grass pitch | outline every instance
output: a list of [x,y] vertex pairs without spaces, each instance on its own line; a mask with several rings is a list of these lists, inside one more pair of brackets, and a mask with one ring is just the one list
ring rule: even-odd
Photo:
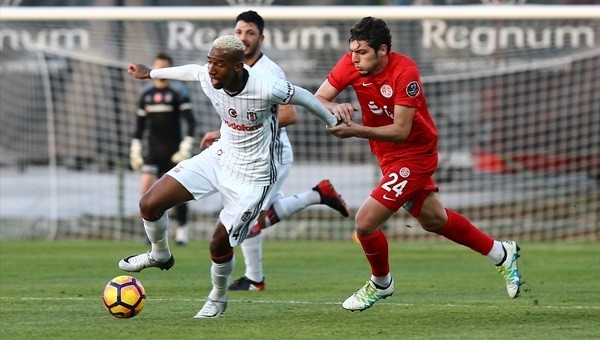
[[[392,272],[396,281],[396,294],[363,312],[349,312],[341,309],[341,302],[369,279],[369,268],[359,246],[349,241],[280,241],[266,240],[264,244],[264,262],[267,290],[262,292],[230,292],[228,309],[220,319],[202,320],[192,318],[202,305],[210,287],[208,246],[206,242],[194,242],[186,247],[173,249],[176,265],[168,272],[153,268],[134,274],[145,286],[148,299],[141,314],[131,319],[115,319],[104,309],[101,297],[104,286],[111,278],[123,274],[116,266],[121,257],[146,250],[142,242],[90,241],[0,241],[0,339],[240,339],[244,338],[275,339],[501,339],[509,338],[550,339],[599,338],[600,334],[600,253],[598,243],[521,243],[520,268],[526,282],[519,299],[509,300],[502,280],[488,259],[467,249],[447,242],[431,243],[390,243]],[[237,247],[237,262],[233,279],[243,275],[243,260]]]

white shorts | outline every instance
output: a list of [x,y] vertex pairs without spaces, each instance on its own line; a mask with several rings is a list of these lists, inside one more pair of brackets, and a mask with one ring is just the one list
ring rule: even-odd
[[292,163],[280,164],[282,163],[277,163],[277,178],[276,182],[272,185],[269,197],[268,198],[262,208],[262,210],[268,210],[271,205],[276,201],[285,197],[284,196],[282,189],[284,183],[289,174]]
[[183,161],[166,173],[179,182],[192,194],[195,200],[201,199],[220,192],[223,208],[218,216],[229,234],[230,245],[233,247],[241,243],[246,237],[253,221],[258,217],[262,207],[268,199],[272,186],[254,186],[237,182],[224,175],[214,149],[210,148],[193,157]]

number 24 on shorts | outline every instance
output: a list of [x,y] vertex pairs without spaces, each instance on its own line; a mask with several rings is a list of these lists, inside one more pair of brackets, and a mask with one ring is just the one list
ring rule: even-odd
[[[381,187],[388,192],[392,192],[395,194],[395,198],[399,197],[401,195],[404,188],[407,184],[408,180],[405,179],[399,182],[400,178],[400,176],[396,173],[392,173],[387,176],[391,179],[382,184]],[[384,194],[384,199],[389,199],[386,194],[385,196]]]

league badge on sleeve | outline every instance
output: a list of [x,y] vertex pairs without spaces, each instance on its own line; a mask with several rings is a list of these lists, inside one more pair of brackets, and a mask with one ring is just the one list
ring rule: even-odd
[[406,90],[407,95],[411,97],[414,97],[418,95],[420,91],[420,87],[417,81],[412,81],[407,85]]

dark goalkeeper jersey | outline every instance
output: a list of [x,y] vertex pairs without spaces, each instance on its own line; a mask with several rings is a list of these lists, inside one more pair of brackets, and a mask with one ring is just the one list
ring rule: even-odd
[[169,159],[179,148],[179,144],[183,138],[182,125],[182,120],[185,118],[188,136],[194,136],[195,122],[191,109],[191,105],[187,89],[182,85],[170,83],[168,87],[161,89],[151,87],[142,92],[137,113],[137,122],[134,137],[141,140],[147,135],[148,143],[147,154],[154,159]]

